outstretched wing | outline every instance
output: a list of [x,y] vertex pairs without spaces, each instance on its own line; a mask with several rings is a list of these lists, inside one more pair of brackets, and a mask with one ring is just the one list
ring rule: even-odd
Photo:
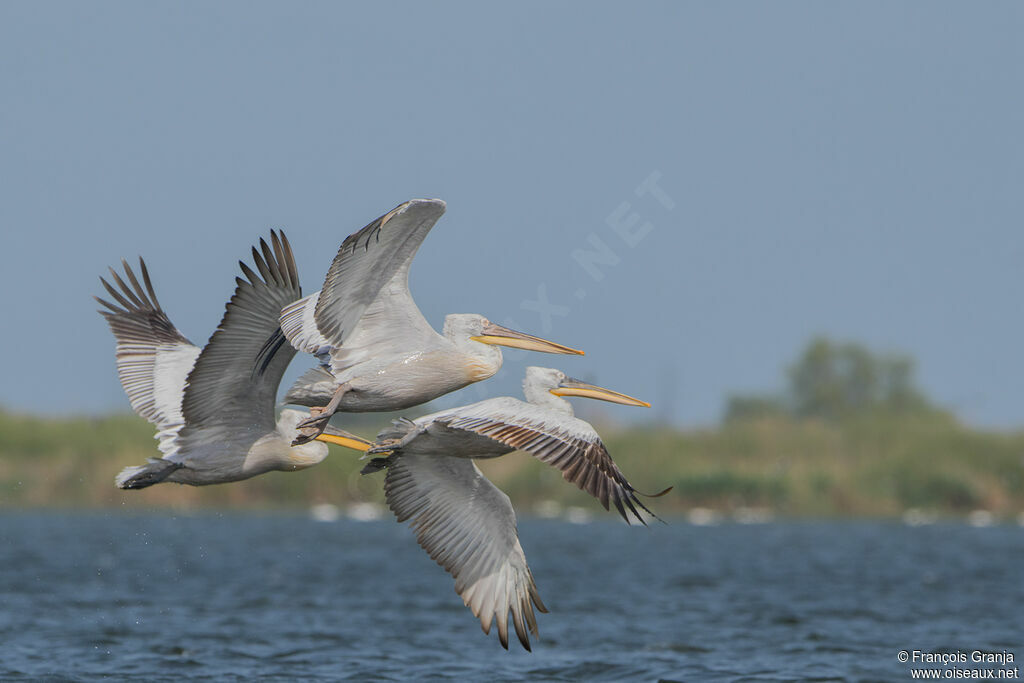
[[126,261],[122,261],[124,280],[111,268],[110,273],[115,286],[100,278],[102,284],[116,304],[97,297],[97,301],[108,310],[100,310],[115,337],[118,375],[134,412],[157,426],[161,450],[166,457],[175,451],[174,436],[183,424],[182,405],[186,379],[201,351],[191,343],[172,323],[158,302],[145,262],[140,257],[139,268],[144,288]]
[[485,633],[489,633],[492,620],[496,620],[501,645],[508,649],[508,619],[510,612],[516,633],[524,648],[531,650],[528,633],[538,634],[533,605],[541,612],[548,612],[541,600],[518,538],[515,513],[508,497],[485,478],[471,459],[407,455],[389,457],[385,486],[386,501],[400,523],[410,519],[420,545],[455,578],[455,589],[480,622]]
[[275,429],[275,399],[280,380],[295,351],[287,343],[277,321],[282,306],[302,296],[291,246],[284,234],[271,231],[271,246],[261,238],[260,249],[251,249],[257,273],[243,262],[239,262],[246,279],[236,277],[236,287],[218,327],[201,353],[189,375],[183,403],[184,426],[179,437],[184,442],[206,429],[222,427],[226,433],[247,431],[257,436]]
[[656,517],[637,497],[637,493],[614,462],[595,430],[585,421],[508,397],[484,401],[437,414],[433,420],[451,429],[462,430],[485,436],[511,448],[525,451],[562,471],[563,478],[598,499],[607,511],[612,503],[626,521],[630,522],[630,513],[641,523],[646,524],[637,507]]
[[410,327],[425,335],[433,332],[415,304],[408,289],[408,275],[411,262],[424,239],[445,210],[445,202],[437,199],[415,199],[402,204],[344,240],[328,272],[322,290],[292,304],[281,311],[281,327],[294,348],[322,357],[341,347],[353,333],[368,310],[373,307],[375,325],[381,327],[380,338],[401,334],[408,335]]

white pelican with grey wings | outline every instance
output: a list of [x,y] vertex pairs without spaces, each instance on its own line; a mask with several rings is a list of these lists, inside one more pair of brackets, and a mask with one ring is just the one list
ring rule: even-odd
[[[272,470],[292,471],[315,465],[328,455],[325,443],[312,443],[296,447],[289,445],[297,434],[297,425],[307,414],[288,409],[275,421],[275,401],[278,384],[295,351],[286,344],[277,322],[281,307],[302,295],[290,246],[284,234],[271,233],[271,246],[261,239],[259,252],[253,247],[252,254],[257,273],[240,261],[245,278],[236,278],[237,286],[219,326],[203,350],[189,341],[172,323],[159,304],[146,265],[140,257],[141,283],[127,262],[122,262],[125,279],[109,269],[115,286],[100,278],[115,304],[96,297],[117,342],[116,355],[119,378],[134,411],[156,426],[161,456],[144,465],[124,469],[115,480],[119,488],[136,489],[166,481],[195,485],[238,481]],[[346,434],[336,431],[335,442],[345,443]]]
[[503,361],[499,345],[558,354],[583,354],[577,350],[503,327],[475,314],[447,315],[442,336],[428,324],[413,300],[408,287],[409,268],[421,243],[445,210],[445,203],[437,199],[416,199],[404,203],[345,239],[329,270],[322,289],[283,308],[280,321],[283,332],[294,348],[315,355],[322,364],[307,373],[286,393],[286,402],[312,407],[314,416],[305,421],[301,442],[314,438],[335,411],[364,412],[399,410],[418,405],[496,374]]
[[520,643],[529,651],[529,633],[538,634],[534,608],[546,612],[518,538],[515,513],[508,497],[483,476],[472,460],[496,457],[520,449],[561,470],[565,479],[596,497],[607,510],[612,503],[628,523],[631,518],[646,523],[638,508],[653,516],[612,459],[595,430],[586,422],[574,417],[571,405],[561,396],[584,396],[628,405],[649,406],[641,400],[570,378],[558,370],[530,367],[524,382],[525,402],[509,397],[495,398],[411,420],[400,420],[379,435],[367,454],[388,453],[387,457],[374,458],[362,471],[368,473],[386,468],[385,491],[387,503],[401,523],[410,519],[420,545],[455,578],[455,589],[488,633],[496,620],[500,643],[507,648],[509,615]]

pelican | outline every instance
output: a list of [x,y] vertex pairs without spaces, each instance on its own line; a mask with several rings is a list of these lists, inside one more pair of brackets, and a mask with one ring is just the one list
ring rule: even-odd
[[447,207],[440,199],[413,199],[377,219],[345,240],[329,269],[322,290],[284,306],[280,320],[282,332],[296,349],[315,355],[321,363],[298,380],[285,396],[285,402],[311,407],[311,417],[299,425],[304,429],[296,443],[306,442],[321,432],[334,412],[364,412],[400,410],[420,404],[494,375],[503,364],[499,345],[558,354],[580,354],[584,352],[498,325],[477,314],[447,315],[442,336],[429,325],[414,302],[408,288],[409,268],[418,248]]
[[372,459],[363,470],[364,474],[387,468],[384,490],[387,503],[399,522],[411,520],[420,546],[455,578],[455,589],[488,634],[494,620],[502,646],[508,649],[508,620],[510,612],[517,637],[526,651],[531,649],[528,632],[538,635],[534,608],[546,613],[518,538],[515,513],[508,496],[486,479],[472,460],[497,457],[521,449],[561,470],[564,479],[595,496],[607,510],[611,501],[628,524],[631,517],[646,525],[637,507],[652,515],[614,462],[591,424],[574,417],[572,407],[563,396],[582,396],[628,405],[650,407],[646,402],[568,377],[556,369],[529,367],[524,382],[525,402],[509,397],[495,398],[411,420],[396,420],[392,428],[383,430],[365,455],[390,454]]
[[[134,411],[158,427],[156,437],[162,456],[144,465],[125,468],[114,480],[120,489],[137,489],[167,481],[197,486],[242,480],[272,470],[293,471],[313,466],[327,457],[327,445],[319,441],[291,447],[304,412],[288,409],[275,421],[274,413],[276,393],[282,374],[296,351],[285,344],[277,322],[281,307],[302,295],[290,246],[284,234],[271,233],[272,248],[261,238],[259,251],[251,249],[258,274],[240,260],[245,280],[236,277],[237,286],[217,329],[203,350],[190,342],[172,323],[159,304],[144,260],[138,259],[144,290],[129,264],[121,260],[129,286],[112,267],[109,271],[116,288],[101,277],[102,285],[117,304],[95,297],[107,310],[100,310],[117,340],[116,355],[119,378]],[[334,443],[346,444],[347,434],[334,429]]]

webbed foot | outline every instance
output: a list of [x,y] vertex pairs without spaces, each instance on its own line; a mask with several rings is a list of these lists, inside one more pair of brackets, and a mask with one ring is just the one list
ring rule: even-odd
[[303,444],[313,440],[325,430],[331,417],[331,413],[327,413],[324,408],[317,408],[315,407],[310,409],[310,417],[302,421],[297,425],[298,429],[298,435],[291,445],[295,446]]
[[376,444],[365,452],[363,457],[373,456],[371,455],[389,454],[393,452],[397,444],[395,440],[389,439]]
[[332,415],[331,413],[327,413],[324,408],[312,407],[314,408],[310,408],[310,417],[307,418],[298,423],[299,429],[316,426],[325,426]]

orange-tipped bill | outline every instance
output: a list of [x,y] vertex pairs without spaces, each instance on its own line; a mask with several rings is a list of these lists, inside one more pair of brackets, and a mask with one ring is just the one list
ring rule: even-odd
[[481,335],[471,337],[474,341],[494,345],[498,345],[535,351],[558,354],[567,354],[584,355],[583,351],[575,349],[531,335],[513,330],[488,321],[484,326]]
[[553,394],[559,396],[578,396],[602,400],[625,405],[650,407],[649,403],[626,395],[572,378],[566,378],[556,388],[549,390]]
[[314,438],[314,439],[327,443],[338,445],[363,452],[367,451],[372,446],[372,442],[366,440],[360,437],[328,425],[324,432]]

